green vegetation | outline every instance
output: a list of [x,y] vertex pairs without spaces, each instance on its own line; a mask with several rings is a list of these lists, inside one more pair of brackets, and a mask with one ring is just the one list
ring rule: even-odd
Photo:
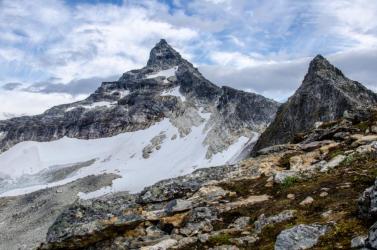
[[288,188],[292,186],[296,183],[297,183],[299,179],[295,176],[289,176],[285,178],[281,185],[282,185],[283,188]]
[[222,245],[231,244],[230,240],[231,238],[231,236],[227,234],[219,234],[214,236],[209,239],[209,243],[213,245]]

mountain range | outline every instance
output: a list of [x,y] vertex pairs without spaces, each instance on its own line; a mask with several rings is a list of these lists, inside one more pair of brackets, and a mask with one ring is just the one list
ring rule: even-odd
[[[209,233],[215,231],[223,235],[225,226],[247,228],[252,217],[242,219],[242,207],[268,201],[272,196],[277,195],[276,207],[280,207],[281,192],[287,195],[281,186],[269,190],[272,184],[287,185],[286,180],[293,182],[313,175],[313,171],[325,172],[346,159],[346,149],[357,152],[364,137],[377,140],[372,108],[377,104],[377,95],[360,83],[349,79],[320,54],[312,60],[302,84],[283,105],[260,95],[224,86],[220,87],[209,81],[163,39],[152,49],[145,67],[124,73],[116,82],[105,82],[85,100],[53,107],[39,115],[16,117],[0,121],[0,232],[0,249],[79,249],[234,249],[230,248],[210,248],[231,243],[245,249],[262,249],[259,234],[265,225],[293,219],[296,212],[285,212],[277,217],[258,217],[259,229],[242,235],[248,238],[236,243],[228,240],[234,236],[231,231],[220,237]],[[310,226],[311,233],[306,239],[316,235],[322,236],[331,226]],[[293,247],[277,241],[274,249],[307,249]],[[269,211],[276,204],[270,203],[260,208]],[[240,239],[243,230],[234,234]]]

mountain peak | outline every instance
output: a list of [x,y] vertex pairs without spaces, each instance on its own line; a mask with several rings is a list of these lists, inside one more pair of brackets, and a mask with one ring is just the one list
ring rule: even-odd
[[147,66],[151,67],[155,66],[159,67],[163,69],[175,66],[181,63],[183,59],[182,58],[180,54],[169,45],[165,39],[161,39],[155,46],[152,50],[151,50],[149,59],[147,63]]
[[313,58],[313,59],[310,63],[309,67],[308,74],[312,74],[316,73],[320,71],[329,71],[334,72],[337,74],[343,75],[341,71],[330,63],[326,58],[319,54],[317,56]]

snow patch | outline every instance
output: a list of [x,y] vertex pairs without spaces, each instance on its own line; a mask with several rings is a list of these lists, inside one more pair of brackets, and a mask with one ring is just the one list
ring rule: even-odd
[[185,96],[182,95],[179,90],[180,87],[179,86],[166,90],[164,90],[161,95],[162,96],[175,96],[181,98],[182,102],[186,101],[186,100]]
[[158,77],[162,76],[163,77],[168,78],[172,76],[175,76],[175,74],[178,68],[178,66],[175,66],[175,67],[165,70],[163,70],[153,74],[147,76],[146,79],[149,79]]
[[95,102],[91,104],[87,105],[81,105],[73,107],[70,107],[66,109],[66,113],[67,112],[80,107],[87,109],[93,109],[99,107],[105,107],[109,108],[115,105],[117,102],[100,101],[99,102]]
[[120,98],[118,99],[120,99],[128,95],[130,92],[129,90],[114,90],[109,93],[111,94],[118,93],[120,94]]

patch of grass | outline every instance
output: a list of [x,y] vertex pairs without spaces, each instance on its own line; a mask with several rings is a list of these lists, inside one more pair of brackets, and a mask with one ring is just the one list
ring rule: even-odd
[[285,178],[281,185],[284,188],[288,188],[292,186],[298,182],[300,180],[295,176],[289,176]]
[[219,234],[214,236],[213,236],[209,239],[209,243],[213,245],[224,245],[231,244],[230,240],[231,238],[231,236],[227,234]]
[[355,160],[357,157],[355,154],[350,154],[352,155],[348,155],[342,163],[343,164],[346,166],[348,166],[352,164]]
[[366,234],[365,227],[361,224],[359,220],[355,218],[348,218],[348,219],[341,221],[334,225],[330,231],[326,234],[320,238],[319,243],[312,249],[349,249],[351,239],[357,236],[361,235]]
[[369,122],[363,121],[365,122],[361,122],[358,124],[354,126],[356,127],[362,131],[363,132],[365,132],[369,127]]
[[344,150],[341,148],[335,148],[331,150],[330,151],[326,157],[327,160],[329,160],[339,155],[344,154]]

